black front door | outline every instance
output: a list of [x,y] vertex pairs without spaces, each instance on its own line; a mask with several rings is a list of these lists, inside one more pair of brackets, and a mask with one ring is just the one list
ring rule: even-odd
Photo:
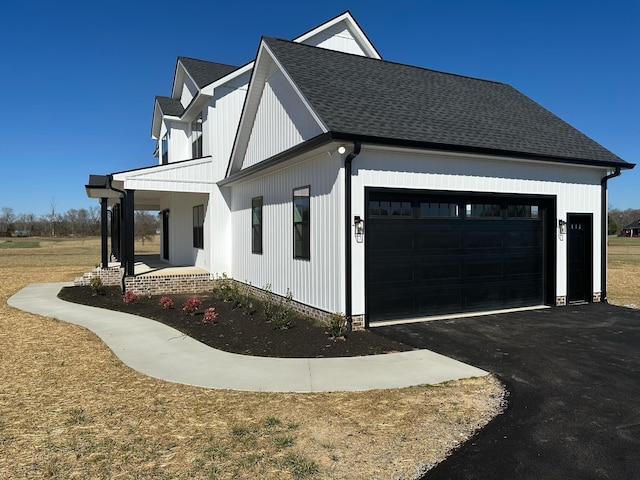
[[592,301],[593,292],[592,289],[592,263],[593,255],[592,232],[592,214],[568,214],[567,219],[567,235],[568,239],[567,250],[567,268],[568,302],[580,303]]
[[165,260],[169,260],[169,210],[163,210],[162,213],[162,258]]

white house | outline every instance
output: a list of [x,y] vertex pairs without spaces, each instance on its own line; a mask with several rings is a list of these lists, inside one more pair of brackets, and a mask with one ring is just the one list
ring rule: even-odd
[[262,37],[255,61],[238,68],[179,56],[170,97],[155,97],[151,136],[158,141],[158,166],[91,177],[87,187],[88,196],[103,199],[103,265],[107,257],[107,207],[113,205],[112,251],[123,263],[125,277],[133,274],[133,209],[155,210],[162,213],[162,258],[171,265],[197,265],[212,275],[223,274],[258,287],[270,283],[274,292],[284,294],[290,287],[297,301],[321,312],[343,312],[358,327],[389,320],[604,300],[606,296],[606,236],[607,180],[634,165],[627,163],[508,85],[383,60],[348,11],[291,41]]

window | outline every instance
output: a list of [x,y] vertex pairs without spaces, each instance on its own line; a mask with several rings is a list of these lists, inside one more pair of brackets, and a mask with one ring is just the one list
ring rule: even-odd
[[195,118],[191,124],[192,140],[192,158],[199,158],[203,156],[202,143],[202,112],[200,112],[198,116]]
[[310,186],[298,188],[293,191],[293,230],[294,236],[293,240],[294,246],[294,258],[306,259],[310,259]]
[[508,218],[517,218],[538,219],[538,206],[534,205],[508,205]]
[[412,218],[412,206],[410,201],[377,201],[373,200],[369,202],[369,215],[373,217],[400,218]]
[[420,202],[420,218],[459,218],[459,208],[458,204],[454,203]]
[[162,164],[167,164],[168,162],[168,133],[167,133],[162,137],[161,146],[161,152]]
[[501,218],[501,206],[498,204],[466,204],[466,216],[474,218]]
[[204,249],[204,205],[193,206],[193,247],[195,248]]
[[261,254],[262,252],[262,215],[263,197],[257,197],[252,199],[251,217],[252,239],[252,253]]

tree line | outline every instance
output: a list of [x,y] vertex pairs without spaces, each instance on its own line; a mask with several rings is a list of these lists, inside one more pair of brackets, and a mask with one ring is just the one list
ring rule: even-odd
[[640,209],[630,209],[622,210],[610,207],[608,215],[608,231],[609,235],[619,235],[622,229],[626,226],[632,223],[637,223],[640,219]]
[[[58,237],[77,236],[99,236],[101,232],[101,210],[100,206],[76,209],[71,209],[64,213],[58,213],[53,205],[49,214],[37,216],[31,213],[25,213],[15,214],[13,208],[4,206],[0,208],[0,236],[10,237],[17,236]],[[135,237],[143,240],[153,237],[159,227],[159,219],[157,215],[144,211],[135,211]]]

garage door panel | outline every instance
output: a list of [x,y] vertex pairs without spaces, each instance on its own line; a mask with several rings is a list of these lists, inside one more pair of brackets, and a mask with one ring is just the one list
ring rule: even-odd
[[542,263],[537,259],[538,255],[535,256],[531,255],[529,256],[517,257],[513,257],[505,261],[505,272],[508,277],[530,276],[532,275],[538,277],[542,276]]
[[506,306],[528,306],[540,304],[539,300],[543,294],[542,290],[543,286],[536,278],[529,281],[521,281],[517,284],[510,284],[506,289]]
[[462,278],[462,261],[458,259],[447,261],[437,261],[433,262],[427,261],[420,261],[417,269],[418,273],[418,279],[420,282],[439,281],[447,280],[452,281],[460,281]]
[[504,276],[503,260],[499,259],[493,259],[489,260],[468,260],[465,265],[465,278],[470,280],[489,279],[500,279]]
[[440,251],[445,250],[456,250],[462,248],[462,233],[460,227],[441,227],[434,229],[433,227],[418,229],[415,234],[416,238],[415,243],[419,251],[423,251],[436,250]]
[[452,287],[447,289],[431,289],[427,292],[421,290],[419,297],[418,314],[424,316],[451,313],[461,311],[462,297],[463,293],[461,288],[457,287]]
[[465,300],[465,310],[480,310],[494,307],[501,304],[504,297],[503,286],[500,284],[493,284],[489,283],[480,286],[476,285],[465,289],[464,302]]
[[371,267],[370,277],[377,283],[388,283],[407,282],[410,284],[414,282],[414,262],[411,260],[406,260],[404,261],[382,262]]
[[414,236],[412,232],[400,231],[391,228],[371,233],[372,238],[370,248],[372,251],[389,252],[389,253],[403,251],[413,252],[414,248]]

